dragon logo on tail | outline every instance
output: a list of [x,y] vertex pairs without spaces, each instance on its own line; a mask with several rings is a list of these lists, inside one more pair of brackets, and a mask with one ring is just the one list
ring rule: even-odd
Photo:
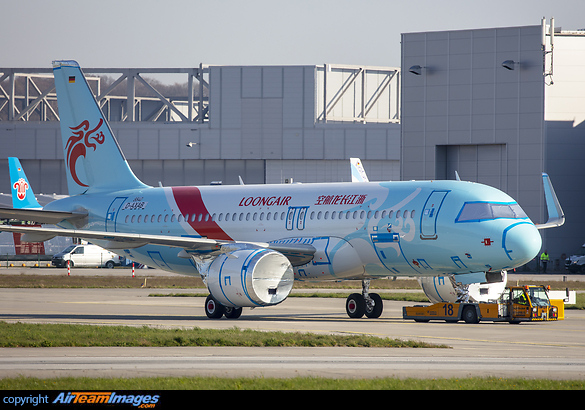
[[67,156],[67,167],[74,181],[79,185],[84,187],[88,187],[86,183],[81,182],[76,172],[76,162],[79,157],[85,157],[87,152],[87,148],[91,148],[95,151],[97,147],[96,143],[100,145],[104,143],[105,139],[103,131],[97,132],[103,124],[103,120],[101,117],[98,124],[95,128],[90,130],[90,125],[88,120],[85,120],[75,127],[70,127],[74,135],[69,138],[66,144]]

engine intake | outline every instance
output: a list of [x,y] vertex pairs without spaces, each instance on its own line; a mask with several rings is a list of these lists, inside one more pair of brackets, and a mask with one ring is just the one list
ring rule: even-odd
[[222,254],[211,263],[206,278],[208,289],[216,300],[223,305],[233,307],[254,307],[275,305],[284,301],[292,289],[294,280],[293,267],[287,258],[279,252],[267,249],[244,249]]

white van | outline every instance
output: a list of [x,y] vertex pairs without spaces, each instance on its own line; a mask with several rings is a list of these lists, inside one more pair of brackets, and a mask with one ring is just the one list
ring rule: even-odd
[[72,245],[60,252],[54,255],[52,259],[52,265],[59,267],[63,267],[67,266],[67,261],[70,260],[70,267],[101,267],[112,268],[117,265],[121,265],[121,257],[114,253],[106,250],[96,245],[90,244],[86,244],[84,245]]

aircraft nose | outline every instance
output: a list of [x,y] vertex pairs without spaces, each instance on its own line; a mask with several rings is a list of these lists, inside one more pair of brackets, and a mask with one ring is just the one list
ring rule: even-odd
[[529,262],[537,255],[541,248],[542,244],[542,240],[540,234],[537,229],[532,223],[523,222],[519,223],[513,224],[506,228],[503,235],[503,247],[509,259],[514,262],[514,265],[519,266]]

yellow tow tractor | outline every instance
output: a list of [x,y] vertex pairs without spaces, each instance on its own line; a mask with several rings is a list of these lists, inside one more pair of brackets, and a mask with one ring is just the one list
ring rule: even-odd
[[526,285],[527,286],[515,286],[507,287],[497,301],[477,303],[473,302],[461,303],[436,303],[432,305],[422,306],[403,307],[403,319],[412,319],[418,322],[427,322],[431,320],[443,320],[454,323],[463,320],[467,323],[478,323],[482,321],[506,321],[510,323],[518,323],[526,321],[548,321],[564,319],[564,299],[550,301],[547,291],[550,287]]

